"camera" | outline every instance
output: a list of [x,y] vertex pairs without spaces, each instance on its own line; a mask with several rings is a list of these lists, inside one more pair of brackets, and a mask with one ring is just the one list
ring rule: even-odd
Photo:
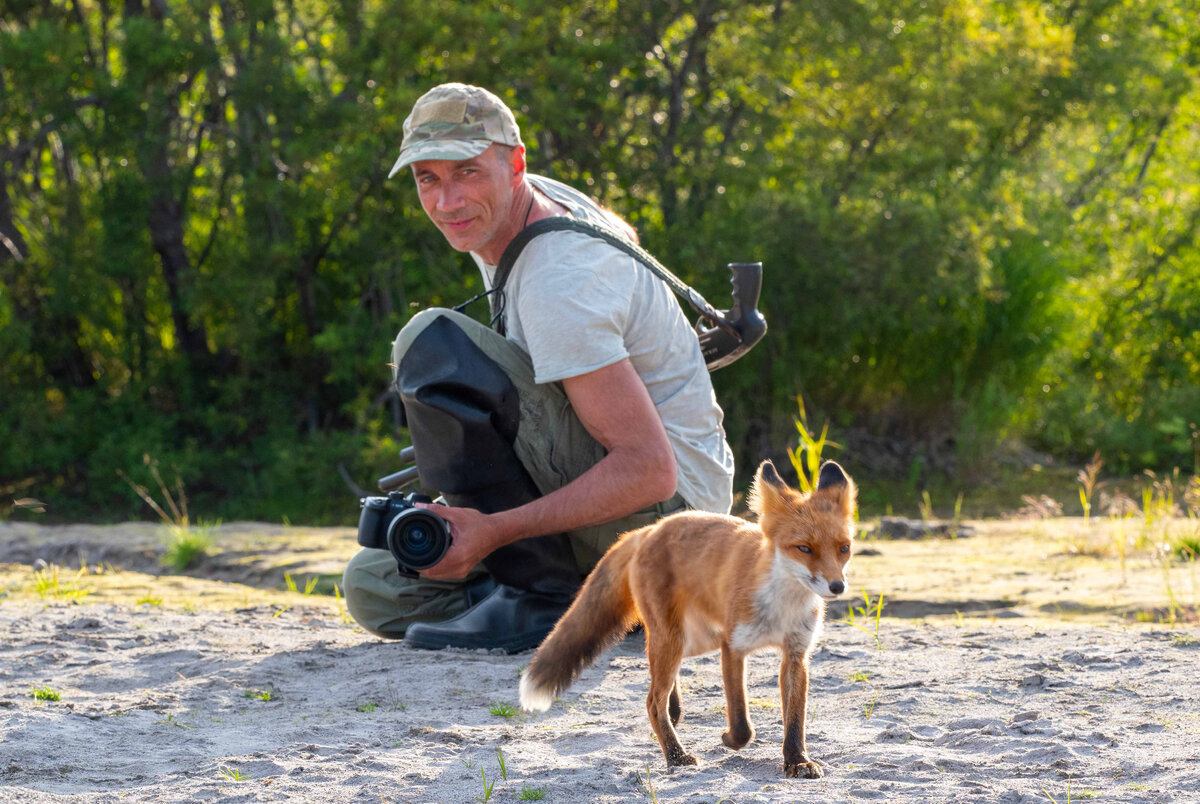
[[431,503],[431,499],[424,495],[413,493],[405,495],[393,490],[386,496],[368,496],[360,500],[361,511],[358,532],[358,543],[365,547],[389,550],[397,562],[401,575],[416,576],[418,572],[436,565],[444,556],[451,544],[450,526],[446,521],[431,511],[416,507],[415,503]]

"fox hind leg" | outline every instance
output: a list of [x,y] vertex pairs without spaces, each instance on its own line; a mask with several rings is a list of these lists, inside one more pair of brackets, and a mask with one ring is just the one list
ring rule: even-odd
[[672,725],[677,727],[682,715],[682,711],[680,694],[679,689],[679,678],[676,676],[675,682],[671,690],[668,703],[668,711]]
[[682,658],[682,643],[677,634],[658,636],[647,626],[647,652],[650,674],[650,688],[646,704],[651,726],[658,740],[668,766],[696,765],[698,759],[684,751],[673,726],[677,716],[673,719],[671,712],[673,700],[678,707],[677,675]]

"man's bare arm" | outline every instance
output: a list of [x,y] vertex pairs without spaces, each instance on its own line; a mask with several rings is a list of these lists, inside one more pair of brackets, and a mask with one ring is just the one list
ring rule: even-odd
[[586,429],[609,453],[576,480],[542,498],[509,510],[487,515],[467,508],[439,508],[435,510],[452,524],[455,541],[444,560],[423,575],[438,578],[462,578],[477,562],[494,550],[522,538],[576,529],[617,519],[669,498],[676,491],[677,471],[674,455],[660,418],[647,390],[628,359],[592,372],[562,381],[574,411]]

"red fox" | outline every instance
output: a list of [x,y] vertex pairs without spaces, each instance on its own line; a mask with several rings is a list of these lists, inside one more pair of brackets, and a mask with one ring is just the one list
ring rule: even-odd
[[821,767],[806,754],[805,730],[809,654],[822,627],[825,603],[845,591],[845,567],[851,556],[855,524],[856,486],[839,465],[831,461],[822,465],[815,490],[808,496],[787,486],[769,460],[758,469],[749,500],[758,524],[734,517],[693,511],[679,513],[621,536],[593,571],[572,605],[540,647],[520,682],[520,702],[527,711],[543,711],[603,652],[639,622],[644,626],[650,677],[647,711],[668,766],[697,764],[696,758],[684,752],[674,728],[682,715],[677,674],[682,658],[720,649],[728,727],[721,739],[728,748],[740,749],[755,737],[746,704],[745,656],[763,647],[774,646],[782,652],[780,679],[784,728],[783,763],[786,776],[821,777]]

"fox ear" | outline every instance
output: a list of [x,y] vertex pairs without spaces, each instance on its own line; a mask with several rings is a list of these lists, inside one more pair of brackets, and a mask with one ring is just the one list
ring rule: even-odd
[[835,499],[840,500],[843,508],[848,512],[854,509],[856,502],[857,488],[853,481],[835,461],[827,461],[820,470],[815,491],[828,494]]
[[790,490],[770,460],[766,460],[759,467],[750,492],[749,503],[751,510],[761,517],[768,511],[778,509]]
[[840,465],[833,461],[827,461],[821,467],[818,478],[817,489],[830,489],[836,486],[848,484],[848,477]]
[[761,464],[758,470],[757,475],[759,480],[777,488],[782,490],[787,488],[786,484],[780,476],[772,461],[768,459]]

